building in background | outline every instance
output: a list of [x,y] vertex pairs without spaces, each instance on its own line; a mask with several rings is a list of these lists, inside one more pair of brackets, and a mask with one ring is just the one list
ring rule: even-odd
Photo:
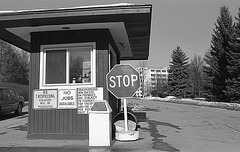
[[150,92],[155,89],[156,89],[158,84],[161,83],[166,83],[168,82],[168,78],[169,72],[168,74],[169,69],[168,65],[167,67],[159,68],[153,68],[141,67],[137,67],[136,69],[140,74],[141,83],[140,88],[135,94],[136,97],[143,97],[147,95],[150,95]]

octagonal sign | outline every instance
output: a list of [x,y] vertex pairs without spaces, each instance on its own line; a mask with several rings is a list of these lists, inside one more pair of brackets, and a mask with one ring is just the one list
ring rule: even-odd
[[106,76],[107,86],[107,90],[111,92],[115,97],[119,99],[122,98],[132,97],[136,91],[140,88],[140,77],[138,71],[135,70],[131,65],[127,64],[122,65],[118,64],[113,67]]

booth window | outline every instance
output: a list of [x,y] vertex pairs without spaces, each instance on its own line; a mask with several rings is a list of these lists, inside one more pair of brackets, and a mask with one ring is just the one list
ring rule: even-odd
[[87,47],[85,48],[81,48],[81,51],[80,51],[77,49],[70,49],[69,54],[69,66],[70,70],[69,75],[69,82],[72,83],[91,83],[91,48],[87,48]]
[[93,45],[70,46],[69,45],[66,47],[55,47],[55,49],[52,45],[50,48],[46,46],[44,47],[43,52],[43,85],[46,86],[58,85],[62,85],[89,84],[93,84],[93,69],[94,61],[93,57],[94,53],[93,52],[94,48]]
[[53,50],[49,51],[46,51],[46,84],[55,84],[66,83],[66,50]]

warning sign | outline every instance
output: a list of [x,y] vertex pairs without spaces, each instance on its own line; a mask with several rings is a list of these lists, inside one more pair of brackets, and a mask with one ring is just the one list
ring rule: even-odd
[[50,109],[57,108],[57,90],[50,90],[44,89],[42,90],[34,90],[33,93],[33,101],[34,99],[33,105],[33,109]]
[[78,114],[88,114],[90,109],[91,109],[92,106],[96,99],[97,100],[103,100],[103,88],[78,88],[77,94],[78,102],[77,109],[78,107]]

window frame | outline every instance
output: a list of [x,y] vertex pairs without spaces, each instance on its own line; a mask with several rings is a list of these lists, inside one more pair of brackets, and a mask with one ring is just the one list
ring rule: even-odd
[[[39,88],[42,89],[55,89],[53,88],[60,89],[64,89],[69,88],[69,89],[73,88],[90,87],[96,87],[96,43],[94,42],[88,42],[86,43],[75,43],[59,44],[41,45],[40,56],[40,67]],[[79,48],[81,47],[91,47],[91,53],[90,57],[91,61],[91,83],[69,83],[70,68],[69,67],[70,58],[70,54],[68,50],[74,48]],[[66,83],[52,84],[46,84],[46,52],[48,51],[52,51],[54,50],[66,50]]]

